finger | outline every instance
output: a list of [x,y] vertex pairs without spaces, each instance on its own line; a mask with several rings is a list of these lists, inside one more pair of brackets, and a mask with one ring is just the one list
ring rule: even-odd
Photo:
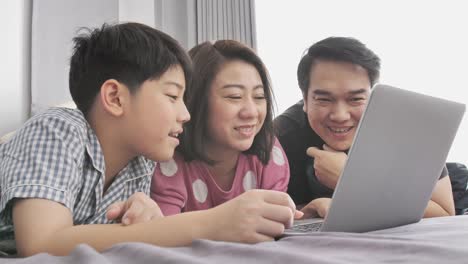
[[262,219],[258,224],[257,232],[268,237],[277,237],[284,233],[285,228],[284,224],[280,223],[267,219]]
[[267,203],[278,205],[286,206],[290,208],[292,212],[296,212],[296,206],[294,202],[290,196],[286,193],[278,191],[268,190],[262,190],[263,198],[263,200]]
[[317,217],[318,215],[316,204],[314,201],[316,200],[314,200],[302,208],[301,210],[304,214],[302,218],[310,218]]
[[148,206],[147,209],[145,209],[139,217],[132,222],[132,224],[137,223],[147,222],[153,219],[157,218],[164,217],[159,207],[157,206]]
[[164,217],[164,215],[161,210],[159,206],[158,207],[157,203],[154,210],[152,210],[152,215],[151,219],[162,217]]
[[274,241],[274,237],[273,237],[259,233],[255,233],[246,241],[243,242],[252,243],[256,243],[263,242]]
[[273,204],[268,204],[267,202],[261,209],[260,215],[265,219],[279,223],[288,228],[292,225],[294,218],[294,212],[296,211],[292,211],[288,206],[277,205]]
[[130,206],[130,207],[126,212],[122,218],[122,223],[125,225],[127,225],[138,222],[141,220],[138,218],[143,216],[144,208],[144,206],[138,201],[134,201]]
[[331,203],[327,201],[329,200],[323,200],[317,207],[317,211],[320,217],[325,218],[328,213],[329,208],[330,204]]
[[305,214],[301,211],[297,210],[294,212],[294,219],[301,219],[304,215]]
[[334,149],[333,149],[326,144],[323,144],[323,150],[328,151],[334,152]]
[[124,201],[120,201],[120,202],[113,203],[113,204],[109,206],[107,212],[106,211],[106,216],[108,220],[114,220],[120,218],[124,214],[125,210],[125,203]]
[[315,147],[309,147],[306,152],[307,155],[314,158],[318,156],[323,151]]

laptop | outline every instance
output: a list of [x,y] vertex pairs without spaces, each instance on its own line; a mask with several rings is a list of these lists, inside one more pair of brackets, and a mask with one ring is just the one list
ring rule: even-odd
[[417,222],[421,220],[434,188],[439,178],[455,136],[465,111],[465,105],[458,103],[405,90],[377,83],[372,90],[367,105],[360,122],[351,147],[348,153],[348,159],[335,189],[329,211],[325,219],[317,218],[301,220],[296,220],[291,228],[285,230],[283,236],[298,235],[315,231],[332,232],[365,232],[394,227]]

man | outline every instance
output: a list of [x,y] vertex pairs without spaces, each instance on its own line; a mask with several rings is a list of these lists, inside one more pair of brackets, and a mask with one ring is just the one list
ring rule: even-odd
[[[380,60],[378,56],[359,41],[353,38],[335,37],[330,37],[313,44],[302,58],[299,64],[297,72],[299,86],[303,96],[303,100],[292,106],[274,120],[274,124],[279,140],[283,147],[290,163],[291,175],[288,192],[297,204],[303,204],[314,201],[304,208],[318,210],[322,217],[326,212],[331,199],[320,199],[331,197],[347,158],[347,153],[351,145],[360,119],[364,111],[372,86],[378,81],[380,70]],[[454,215],[454,209],[450,181],[445,167],[425,212],[425,217],[449,215]]]

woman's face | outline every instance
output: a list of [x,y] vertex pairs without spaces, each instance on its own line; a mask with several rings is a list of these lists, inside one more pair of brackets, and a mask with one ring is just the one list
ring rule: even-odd
[[235,151],[240,152],[248,150],[252,145],[255,137],[262,127],[267,113],[267,101],[262,81],[259,73],[254,66],[241,60],[233,60],[224,64],[213,80],[209,89],[207,130],[209,134],[207,140],[208,146],[208,152],[217,151],[214,154],[226,151]]

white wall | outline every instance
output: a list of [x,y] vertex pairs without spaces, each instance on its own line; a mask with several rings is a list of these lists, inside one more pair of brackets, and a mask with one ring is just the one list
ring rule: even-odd
[[30,101],[30,94],[29,90],[30,78],[30,69],[29,62],[30,60],[31,0],[5,0],[0,2],[0,25],[2,25],[2,41],[0,41],[0,58],[2,58],[0,65],[0,135],[17,128],[28,118]]
[[139,1],[131,0],[119,0],[118,10],[119,12],[118,16],[120,22],[137,22],[145,24],[154,28],[155,24],[155,16],[154,12],[155,8],[155,0],[137,0]]
[[[468,37],[467,32],[468,18],[464,1],[422,0],[407,1],[403,0],[385,1],[362,0],[346,1],[335,0],[321,1],[298,0],[286,2],[282,1],[256,0],[258,51],[269,70],[278,104],[278,114],[302,98],[297,83],[296,72],[299,61],[304,51],[313,43],[329,36],[346,36],[358,38],[382,58],[381,82],[422,93],[457,101],[468,105],[468,87],[466,80],[468,53]],[[468,113],[466,113],[447,160],[468,163]]]
[[109,23],[115,23],[119,21],[119,2],[112,0],[68,0],[64,1],[60,0],[41,0],[33,2],[31,70],[31,83],[32,113],[35,114],[51,106],[63,103],[71,100],[68,85],[69,63],[73,45],[72,39],[81,27],[100,27],[104,22]]

